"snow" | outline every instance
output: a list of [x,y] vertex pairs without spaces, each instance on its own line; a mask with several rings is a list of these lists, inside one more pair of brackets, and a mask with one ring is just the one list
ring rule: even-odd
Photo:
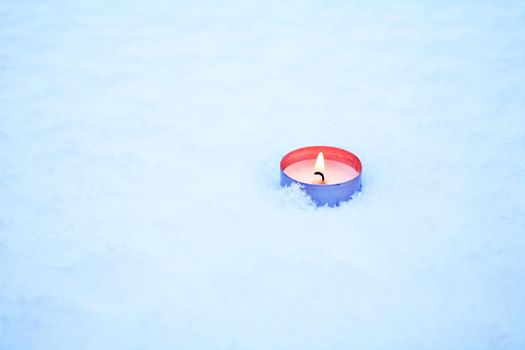
[[[521,1],[287,1],[64,1],[0,0],[0,349],[449,349],[525,349],[525,4]],[[295,148],[319,144],[342,147],[359,155],[363,163],[363,194],[338,208],[315,208],[298,188],[279,188],[279,158]]]

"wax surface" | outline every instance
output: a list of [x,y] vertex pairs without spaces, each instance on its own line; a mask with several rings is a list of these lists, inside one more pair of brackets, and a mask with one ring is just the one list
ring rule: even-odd
[[[346,164],[332,160],[325,160],[325,169],[323,172],[325,179],[324,184],[334,184],[346,182],[356,178],[359,174],[354,168]],[[293,179],[304,183],[315,184],[322,184],[321,177],[318,175],[314,175],[315,159],[309,159],[294,163],[288,166],[284,171],[286,175]]]

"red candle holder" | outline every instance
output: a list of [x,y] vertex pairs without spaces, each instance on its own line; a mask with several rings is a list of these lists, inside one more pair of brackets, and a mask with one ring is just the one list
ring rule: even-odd
[[[281,186],[285,187],[294,184],[298,184],[302,190],[306,192],[318,206],[328,205],[332,207],[337,206],[342,202],[349,200],[362,189],[361,177],[362,175],[362,164],[358,157],[354,154],[343,149],[327,146],[310,146],[295,150],[285,155],[280,162],[281,178]],[[322,170],[318,159],[317,163],[315,159],[322,158],[323,154],[326,164]]]

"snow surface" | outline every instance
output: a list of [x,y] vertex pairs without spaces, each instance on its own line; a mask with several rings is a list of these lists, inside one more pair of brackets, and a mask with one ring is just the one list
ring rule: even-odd
[[[0,0],[0,349],[437,349],[525,349],[525,3],[521,1],[248,1],[72,1]],[[314,208],[297,188],[280,189],[278,161],[289,150],[317,143],[342,147],[359,154],[364,166],[364,193],[340,208]]]

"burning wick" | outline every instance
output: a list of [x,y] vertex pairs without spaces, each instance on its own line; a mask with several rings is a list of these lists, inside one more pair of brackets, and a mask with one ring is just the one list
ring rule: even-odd
[[314,170],[315,170],[314,175],[319,175],[322,177],[322,181],[324,184],[325,178],[323,172],[325,169],[324,160],[324,156],[322,152],[319,152],[315,163]]

